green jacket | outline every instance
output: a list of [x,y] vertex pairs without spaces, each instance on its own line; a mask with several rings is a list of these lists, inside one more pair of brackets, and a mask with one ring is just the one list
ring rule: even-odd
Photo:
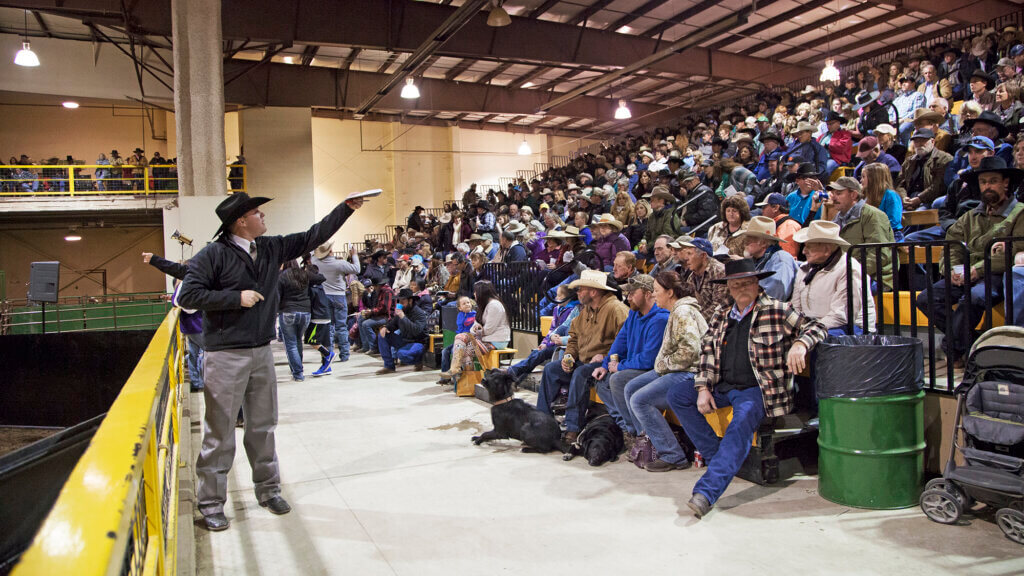
[[[1024,203],[1017,202],[1007,217],[992,230],[991,238],[1014,237],[1024,238]],[[1001,273],[1005,271],[1005,258],[1001,255],[997,255],[992,258],[992,270],[996,273]],[[1011,253],[1011,262],[1017,253],[1024,251],[1024,240],[1019,241],[1014,241],[1012,248],[1008,246],[1005,249]],[[979,272],[983,272],[983,268]]]
[[[997,214],[988,214],[984,203],[964,214],[947,230],[946,241],[964,242],[969,250],[970,266],[977,269],[979,276],[984,272],[984,258],[986,245],[992,238],[1007,236],[1006,232],[1011,230],[1015,231],[1011,235],[1024,235],[1024,224],[1015,224],[1010,220],[1022,220],[1017,200],[1011,199],[1005,208]],[[964,264],[960,250],[952,250],[950,254],[950,262],[952,266]],[[993,258],[993,271],[1003,273],[1003,258]],[[1006,221],[1006,226],[1000,227]]]
[[[887,215],[877,208],[868,204],[864,200],[860,200],[845,214],[838,214],[834,221],[841,226],[840,236],[853,246],[861,244],[888,243],[895,242],[894,234]],[[892,249],[881,249],[881,262],[876,264],[876,250],[868,249],[864,255],[859,250],[851,253],[861,261],[866,272],[878,280],[880,273],[883,285],[888,289],[892,288],[893,272]]]
[[676,203],[672,203],[653,213],[648,219],[647,231],[644,237],[647,241],[648,246],[652,249],[655,241],[660,235],[666,234],[674,238],[679,235],[680,223],[679,218],[675,211]]

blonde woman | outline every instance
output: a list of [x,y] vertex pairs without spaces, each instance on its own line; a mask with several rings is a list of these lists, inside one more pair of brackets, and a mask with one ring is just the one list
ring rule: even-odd
[[636,217],[634,205],[630,199],[628,192],[623,190],[617,193],[615,201],[612,206],[610,212],[614,218],[626,226],[632,225]]

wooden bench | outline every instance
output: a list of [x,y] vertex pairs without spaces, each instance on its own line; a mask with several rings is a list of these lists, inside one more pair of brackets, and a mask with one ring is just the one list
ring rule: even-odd
[[904,211],[902,215],[902,223],[904,227],[911,226],[934,226],[939,224],[938,210],[930,209],[928,210]]
[[[916,298],[919,292],[901,291],[897,293],[897,304],[894,306],[894,292],[885,292],[880,298],[876,297],[876,311],[880,313],[883,325],[895,325],[895,306],[899,305],[899,326],[912,326],[911,314],[916,314],[916,322],[918,327],[927,329],[929,323],[928,319],[915,305]],[[994,304],[992,311],[992,327],[1005,326],[1005,310],[1001,304]],[[975,329],[982,330],[985,322],[984,314]],[[941,305],[942,301],[936,303]]]
[[[933,265],[937,265],[943,261],[943,246],[914,246],[914,263],[917,264],[927,265],[929,251],[931,254],[931,261]],[[909,255],[909,251],[907,247],[899,247],[899,260],[900,264],[908,264],[910,260]]]
[[550,331],[553,321],[553,316],[540,316],[540,335],[543,339]]
[[485,370],[498,368],[503,360],[510,363],[512,359],[518,351],[517,349],[506,348],[491,350],[486,357],[480,359],[480,365],[483,370],[466,370],[461,373],[455,387],[456,396],[464,397],[475,396],[476,392],[476,385],[482,382],[484,372]]

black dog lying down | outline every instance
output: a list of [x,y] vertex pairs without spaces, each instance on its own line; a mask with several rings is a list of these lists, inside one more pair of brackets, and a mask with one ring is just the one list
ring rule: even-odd
[[506,373],[497,371],[487,371],[482,383],[489,393],[494,404],[490,410],[494,429],[472,438],[474,444],[478,445],[486,441],[509,438],[520,440],[525,444],[521,452],[531,452],[546,453],[552,451],[561,451],[560,428],[553,416],[544,413],[523,401],[513,397],[514,379]]
[[578,455],[583,455],[591,466],[600,466],[609,461],[615,462],[624,448],[623,433],[614,420],[603,405],[592,405],[587,413],[586,424],[574,443],[565,448],[563,459],[567,461]]

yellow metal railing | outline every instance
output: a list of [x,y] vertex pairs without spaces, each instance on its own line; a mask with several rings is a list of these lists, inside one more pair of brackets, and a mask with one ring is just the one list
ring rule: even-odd
[[182,384],[182,341],[178,328],[178,312],[175,308],[167,315],[64,486],[56,502],[30,546],[14,569],[13,576],[41,576],[64,575],[91,576],[119,574],[169,576],[177,572],[178,470],[184,463],[179,462],[180,415],[185,396]]
[[[0,196],[65,196],[121,194],[178,194],[177,165],[163,164],[143,166],[121,165],[76,165],[0,165]],[[247,188],[247,165],[228,165],[225,171],[229,192],[244,192]]]

